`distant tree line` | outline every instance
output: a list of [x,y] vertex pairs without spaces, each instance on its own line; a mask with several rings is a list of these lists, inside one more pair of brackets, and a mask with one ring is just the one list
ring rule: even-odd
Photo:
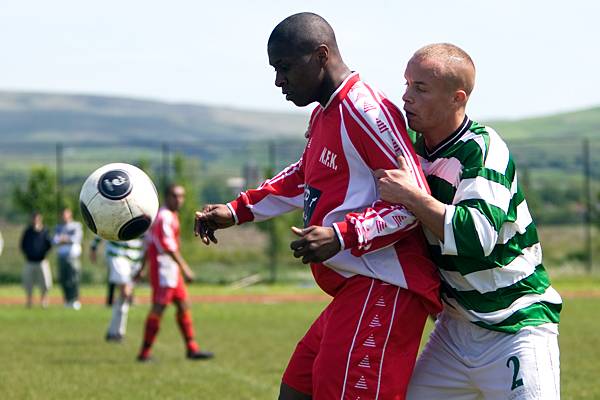
[[[535,163],[520,168],[519,180],[525,191],[527,200],[534,217],[539,224],[565,224],[582,223],[586,209],[586,192],[584,188],[584,179],[581,172],[560,164],[561,159],[556,159],[552,165],[546,164],[545,168],[541,168]],[[57,196],[57,177],[53,169],[46,166],[32,166],[26,180],[13,183],[10,202],[12,207],[5,207],[5,219],[23,219],[34,210],[42,212],[49,224],[55,223],[60,208],[68,206],[78,210],[78,199],[81,179],[63,183],[61,195]],[[166,180],[178,183],[185,187],[187,200],[182,211],[182,215],[190,215],[203,204],[220,203],[230,200],[235,194],[224,184],[227,177],[216,175],[203,175],[200,161],[195,158],[190,158],[177,153],[172,160],[169,174]],[[162,197],[162,188],[166,183],[151,166],[147,160],[141,159],[135,164],[149,174],[158,187],[159,193]],[[193,223],[191,219],[182,219],[182,231],[186,237],[191,235]],[[595,209],[600,202],[600,190],[591,199]],[[263,176],[269,176],[274,171],[268,168]],[[570,165],[572,160],[564,161]],[[267,231],[273,228],[264,227]]]

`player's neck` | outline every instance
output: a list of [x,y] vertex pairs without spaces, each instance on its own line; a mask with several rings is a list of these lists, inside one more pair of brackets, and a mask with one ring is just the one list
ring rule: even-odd
[[465,117],[465,112],[456,113],[452,119],[447,121],[447,123],[439,125],[431,129],[426,132],[421,132],[425,140],[426,147],[430,150],[433,149],[449,137],[461,126],[463,122]]
[[321,106],[325,107],[329,101],[332,95],[340,86],[348,76],[352,73],[348,67],[342,62],[340,62],[328,70],[322,86],[322,94],[319,100],[318,100]]

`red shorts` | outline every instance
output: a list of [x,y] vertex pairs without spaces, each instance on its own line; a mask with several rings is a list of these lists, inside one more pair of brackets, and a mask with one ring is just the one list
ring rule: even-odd
[[152,300],[154,304],[168,305],[175,300],[179,301],[183,301],[187,300],[187,290],[185,284],[180,276],[176,287],[163,287],[156,285],[152,285]]
[[282,379],[286,385],[320,400],[338,399],[381,399],[389,400],[404,399],[408,383],[412,373],[428,312],[418,296],[407,290],[365,276],[354,276],[347,281],[297,345]]

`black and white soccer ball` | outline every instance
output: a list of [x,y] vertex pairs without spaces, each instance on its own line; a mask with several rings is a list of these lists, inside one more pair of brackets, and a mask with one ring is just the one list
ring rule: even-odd
[[124,163],[112,163],[103,166],[94,171],[85,181],[80,191],[80,207],[83,218],[87,226],[96,234],[105,239],[115,241],[125,241],[139,237],[150,227],[158,211],[159,203],[157,191],[151,179],[140,169],[132,165]]

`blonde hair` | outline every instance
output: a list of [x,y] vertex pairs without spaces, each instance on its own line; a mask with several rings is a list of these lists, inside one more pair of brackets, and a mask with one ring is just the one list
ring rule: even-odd
[[470,56],[463,50],[457,46],[449,43],[436,43],[427,45],[416,51],[412,58],[419,59],[437,61],[437,68],[433,69],[437,77],[444,79],[452,90],[463,89],[469,97],[474,87],[475,79],[475,66]]

